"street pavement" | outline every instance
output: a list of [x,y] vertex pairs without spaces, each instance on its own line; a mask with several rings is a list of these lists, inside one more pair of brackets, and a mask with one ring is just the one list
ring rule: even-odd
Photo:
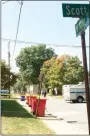
[[[81,104],[77,104],[67,103],[62,99],[58,99],[51,97],[47,97],[46,110],[45,117],[37,117],[39,118],[50,128],[57,134],[63,135],[67,134],[74,135],[72,134],[77,135],[88,135],[88,129],[87,120],[86,107],[86,103]],[[22,105],[22,107],[26,109],[29,113],[31,110],[30,108],[27,104],[26,106],[26,101],[20,101],[20,99],[18,99],[17,102]]]
[[[63,135],[67,134],[66,135],[68,134],[73,135],[80,135],[78,134],[83,135],[88,135],[88,131],[86,131],[81,129],[77,129],[77,126],[76,128],[71,125],[65,121],[61,119],[57,119],[56,117],[52,116],[52,113],[50,114],[47,109],[46,112],[46,113],[44,117],[37,117],[39,118],[51,129],[55,132],[55,134]],[[31,111],[30,107],[26,104],[26,101],[20,101],[20,99],[18,99],[17,102],[30,113]],[[51,100],[49,99],[47,102],[47,104],[49,104]],[[52,106],[51,104],[51,106],[49,105],[51,108]]]
[[48,113],[50,113],[58,119],[62,119],[69,124],[70,124],[73,129],[78,129],[78,131],[83,131],[88,132],[88,125],[87,116],[87,112],[86,103],[72,103],[66,102],[62,99],[51,98],[47,98],[47,102],[46,106]]

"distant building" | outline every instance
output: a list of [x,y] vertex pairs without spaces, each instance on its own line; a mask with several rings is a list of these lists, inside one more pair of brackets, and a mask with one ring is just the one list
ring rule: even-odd
[[39,89],[38,85],[30,85],[29,89],[30,91],[29,90],[30,94],[38,94],[39,90]]
[[[31,94],[38,94],[39,92],[39,85],[30,85],[27,89],[28,91],[27,92]],[[40,89],[47,92],[47,89],[45,88]]]

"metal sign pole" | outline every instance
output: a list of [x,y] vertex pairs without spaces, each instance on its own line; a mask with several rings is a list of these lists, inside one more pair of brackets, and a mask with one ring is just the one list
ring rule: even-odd
[[85,33],[84,30],[81,34],[81,39],[82,47],[82,51],[83,61],[84,69],[85,83],[86,96],[87,106],[87,110],[88,122],[89,134],[90,136],[90,96],[89,87],[88,76],[87,63],[86,51],[85,38]]

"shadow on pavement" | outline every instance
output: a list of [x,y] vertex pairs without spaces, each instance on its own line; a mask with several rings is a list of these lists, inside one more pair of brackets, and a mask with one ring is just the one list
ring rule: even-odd
[[76,102],[72,102],[66,101],[66,103],[73,104],[83,104],[87,102],[78,103]]
[[40,119],[45,120],[58,120],[56,121],[64,120],[61,118],[57,119],[59,118],[55,118],[57,117],[50,114],[46,114],[45,117],[40,117]]

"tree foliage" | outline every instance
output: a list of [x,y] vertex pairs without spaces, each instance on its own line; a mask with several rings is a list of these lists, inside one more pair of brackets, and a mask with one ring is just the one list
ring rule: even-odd
[[40,72],[40,70],[44,62],[45,61],[49,60],[52,56],[56,56],[56,55],[53,50],[52,48],[46,48],[46,45],[37,45],[39,46],[35,46],[27,47],[21,50],[20,53],[16,59],[16,63],[17,65],[20,69],[21,74],[24,80],[29,84],[36,84],[38,83],[38,79]]
[[16,83],[17,84],[14,84],[13,88],[14,92],[17,91],[19,91],[19,93],[23,92],[24,94],[27,90],[26,86],[27,88],[27,84],[24,80],[20,74],[20,72]]
[[79,83],[79,82],[84,80],[84,76],[83,67],[82,68],[81,63],[79,59],[77,58],[79,57],[72,57],[68,55],[63,55],[59,57],[58,58],[54,57],[44,63],[42,69],[41,67],[41,71],[44,75],[44,85],[45,83],[46,87],[53,88],[57,87],[61,88],[63,84],[75,84]]
[[[5,61],[1,60],[3,61],[0,61],[1,69],[1,89],[9,89],[11,85],[12,87],[15,83],[17,78],[17,75],[15,73],[11,72],[8,66],[9,65],[6,65]],[[9,76],[10,74],[10,78],[9,80]]]
[[70,59],[68,59],[67,63],[66,67],[67,65],[66,71],[64,77],[64,82],[67,84],[76,84],[81,81],[81,82],[84,81],[84,70],[82,65],[81,67],[81,63],[79,59],[77,58],[79,57],[70,57]]

